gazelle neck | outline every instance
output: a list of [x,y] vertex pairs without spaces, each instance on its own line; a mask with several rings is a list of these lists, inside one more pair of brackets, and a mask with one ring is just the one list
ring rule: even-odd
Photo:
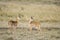
[[21,19],[18,17],[16,17],[16,21],[19,21]]
[[29,21],[29,23],[34,20],[30,18]]

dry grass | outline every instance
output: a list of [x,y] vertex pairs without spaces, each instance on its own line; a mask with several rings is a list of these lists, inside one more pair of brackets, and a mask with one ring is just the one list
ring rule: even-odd
[[[18,13],[21,18],[20,22],[21,24],[18,25],[18,27],[20,27],[20,29],[17,29],[17,31],[16,31],[17,40],[60,40],[60,36],[59,35],[60,35],[60,29],[57,29],[60,28],[60,6],[54,5],[54,4],[40,4],[40,3],[37,4],[37,3],[29,3],[28,1],[27,3],[24,2],[23,4],[22,2],[14,2],[13,0],[12,2],[3,2],[4,0],[3,1],[0,1],[0,28],[5,28],[8,27],[7,23],[9,19],[9,17],[15,18],[17,16]],[[34,20],[38,20],[38,21],[41,21],[41,29],[42,29],[42,31],[33,30],[31,34],[29,30],[29,26],[28,26],[28,23],[27,20],[25,18],[26,15],[29,18],[30,16],[34,16]],[[9,37],[12,36],[12,34],[8,33],[8,30],[7,29],[0,29],[0,40],[14,40],[12,38]],[[34,1],[31,1],[31,2],[34,2]],[[38,2],[39,0],[37,0]],[[55,28],[54,30],[53,28]],[[43,0],[44,3],[44,0]],[[49,1],[49,0],[46,1]],[[51,1],[53,2],[52,0]],[[40,1],[42,1],[40,0]],[[59,27],[57,28],[57,27]],[[23,1],[23,0],[22,1]],[[26,23],[25,22],[26,22]],[[21,28],[22,27],[22,28]]]
[[[5,20],[10,19],[7,17],[14,17],[18,14],[22,14],[19,16],[23,15],[24,17],[21,18],[24,20],[25,15],[26,16],[31,17],[29,16],[34,16],[35,18],[35,20],[43,21],[48,20],[48,21],[51,20],[60,21],[60,6],[58,6],[51,4],[52,5],[46,4],[34,4],[28,3],[30,4],[26,4],[22,3],[24,4],[19,3],[15,2],[17,3],[13,2],[8,2],[10,3],[6,2],[8,3],[4,2],[5,3],[1,2],[0,5],[1,5],[0,9],[1,8],[0,12],[0,16],[5,17],[2,19]],[[1,17],[0,18],[1,21]]]
[[[17,29],[16,34],[16,39],[19,40],[60,40],[60,35],[59,37],[60,33],[60,29],[49,29],[51,30],[47,29],[44,29],[46,28],[42,29],[42,31],[33,30],[31,33],[29,30],[25,29]],[[7,29],[0,29],[0,40],[13,40],[12,36],[13,35],[9,33],[8,34]]]

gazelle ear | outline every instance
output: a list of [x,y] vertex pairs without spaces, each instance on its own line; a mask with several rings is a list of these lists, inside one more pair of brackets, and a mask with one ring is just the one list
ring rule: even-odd
[[31,19],[33,19],[33,16],[31,16]]
[[31,16],[31,19],[34,19],[34,16]]

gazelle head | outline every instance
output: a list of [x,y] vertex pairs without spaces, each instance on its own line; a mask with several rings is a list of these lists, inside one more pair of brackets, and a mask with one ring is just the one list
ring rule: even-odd
[[33,17],[31,15],[30,20],[33,21]]
[[33,21],[33,16],[29,17],[29,19],[26,15],[26,20],[28,20],[30,24],[31,21]]
[[16,20],[19,21],[20,19],[19,15],[18,17],[17,15]]

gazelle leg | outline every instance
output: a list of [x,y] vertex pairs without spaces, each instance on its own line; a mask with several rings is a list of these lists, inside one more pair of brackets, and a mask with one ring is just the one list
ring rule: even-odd
[[32,25],[30,25],[30,31],[32,31]]
[[10,25],[8,31],[8,33],[12,33],[12,25]]
[[16,26],[13,26],[13,32],[12,36],[14,40],[16,40]]
[[39,32],[41,29],[40,28],[40,24],[38,27]]

